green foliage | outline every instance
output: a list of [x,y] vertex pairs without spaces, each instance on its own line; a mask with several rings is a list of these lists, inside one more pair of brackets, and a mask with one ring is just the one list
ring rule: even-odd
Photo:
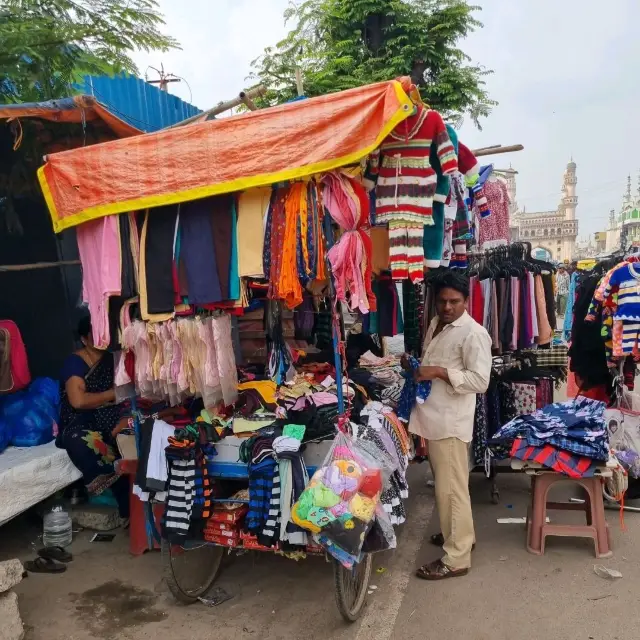
[[310,97],[407,75],[419,86],[424,101],[450,118],[459,119],[468,114],[479,128],[479,119],[488,115],[496,102],[490,99],[483,78],[492,72],[472,63],[470,59],[458,46],[460,40],[483,25],[474,16],[480,7],[469,5],[466,0],[302,0],[285,11],[285,21],[295,24],[284,40],[265,50],[263,56],[253,62],[254,72],[251,78],[266,85],[269,90],[265,100],[271,104],[283,102],[296,96],[295,70],[300,67],[304,81],[304,94]]
[[17,102],[45,100],[66,96],[73,92],[71,85],[84,74],[111,74],[123,71],[136,73],[137,69],[129,54],[137,49],[166,51],[177,46],[177,41],[159,31],[165,25],[156,0],[0,0],[0,102]]

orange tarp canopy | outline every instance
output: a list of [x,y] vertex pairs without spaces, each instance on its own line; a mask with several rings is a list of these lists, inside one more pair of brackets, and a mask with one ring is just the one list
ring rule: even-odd
[[117,117],[93,97],[85,94],[73,97],[53,100],[47,102],[0,105],[0,120],[11,120],[21,118],[38,118],[52,122],[69,123],[80,123],[98,120],[102,120],[118,137],[123,138],[138,135],[143,132]]
[[49,155],[38,175],[56,232],[102,216],[181,202],[307,176],[356,162],[374,150],[393,129],[412,112],[412,104],[405,90],[409,90],[409,79],[403,78],[244,114],[75,149]]

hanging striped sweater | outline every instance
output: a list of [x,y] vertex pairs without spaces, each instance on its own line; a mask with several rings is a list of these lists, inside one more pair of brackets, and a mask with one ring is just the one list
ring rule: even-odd
[[378,175],[376,190],[376,223],[400,222],[428,225],[433,224],[432,215],[432,205],[436,189],[437,175],[429,160],[430,152],[433,143],[441,164],[443,174],[451,174],[458,170],[457,156],[443,121],[439,113],[419,105],[415,114],[399,124],[383,142],[378,152],[372,155],[370,163],[370,172]]

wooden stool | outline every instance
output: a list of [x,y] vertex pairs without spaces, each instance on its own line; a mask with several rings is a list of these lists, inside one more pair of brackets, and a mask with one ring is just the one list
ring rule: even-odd
[[[527,550],[532,554],[543,555],[545,548],[545,540],[547,536],[586,537],[594,539],[596,558],[607,558],[612,556],[609,530],[605,518],[602,484],[602,476],[597,476],[586,478],[573,478],[551,471],[536,471],[532,476],[532,498],[527,517]],[[586,490],[586,499],[584,503],[548,502],[547,498],[551,487],[562,482],[577,483]],[[586,518],[586,525],[563,525],[547,524],[547,509],[570,511],[584,511]]]

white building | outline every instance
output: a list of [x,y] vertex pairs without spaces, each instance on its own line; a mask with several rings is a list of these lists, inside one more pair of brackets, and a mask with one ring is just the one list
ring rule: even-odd
[[606,248],[607,252],[612,252],[622,247],[627,248],[630,243],[636,246],[640,246],[640,176],[638,181],[637,194],[633,197],[631,191],[631,176],[629,175],[627,181],[627,187],[622,199],[622,204],[618,215],[613,208],[610,212],[609,227],[607,234]]
[[576,164],[572,161],[567,164],[564,174],[561,199],[556,211],[536,212],[530,213],[525,210],[519,211],[515,198],[515,171],[511,170],[505,178],[514,209],[511,219],[513,241],[526,241],[531,242],[533,250],[541,248],[549,252],[551,259],[559,261],[570,260],[574,257],[576,239],[578,232],[578,222],[576,216],[576,211],[578,200],[576,193],[577,178],[576,173]]

